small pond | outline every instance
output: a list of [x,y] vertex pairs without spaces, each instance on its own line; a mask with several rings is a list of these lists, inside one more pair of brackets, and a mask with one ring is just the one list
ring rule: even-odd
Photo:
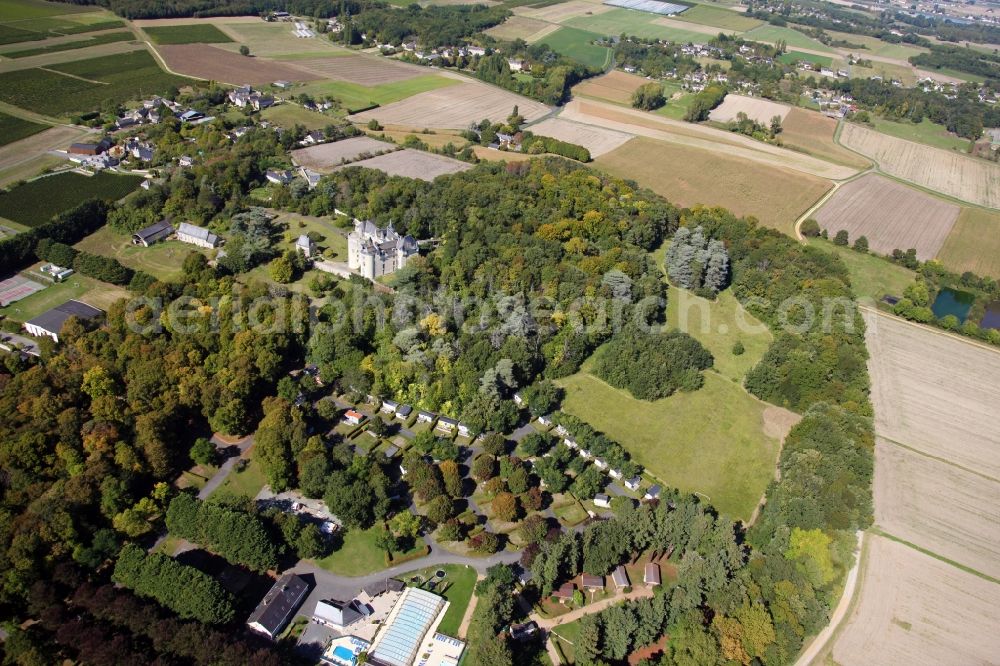
[[932,305],[931,308],[936,318],[940,319],[949,315],[953,315],[958,319],[959,323],[964,323],[975,300],[975,295],[967,292],[960,291],[950,288],[943,288],[939,293]]
[[1000,330],[1000,301],[994,301],[986,305],[985,313],[980,323],[980,327],[983,329],[996,329]]

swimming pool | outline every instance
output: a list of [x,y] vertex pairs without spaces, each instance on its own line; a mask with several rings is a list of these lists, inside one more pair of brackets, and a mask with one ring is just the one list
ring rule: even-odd
[[356,657],[354,651],[347,647],[342,645],[340,646],[336,646],[333,651],[332,656],[341,663],[353,666],[356,662]]

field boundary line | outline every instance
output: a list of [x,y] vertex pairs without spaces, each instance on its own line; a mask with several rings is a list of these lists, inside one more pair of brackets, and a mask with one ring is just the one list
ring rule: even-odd
[[801,231],[801,225],[806,219],[829,201],[842,185],[852,182],[876,170],[875,166],[860,172],[846,179],[833,181],[833,187],[829,190],[811,207],[802,214],[797,220],[794,226],[795,239],[803,243],[807,242]]
[[[150,40],[143,40],[143,42],[151,53],[158,64],[166,73],[195,80],[206,81],[210,80],[187,74],[182,74],[171,69],[167,64],[165,60],[152,44]],[[230,86],[235,84],[226,84]]]
[[37,69],[62,76],[79,80],[97,85],[111,85],[107,82],[89,79],[76,75],[63,72],[45,67],[38,67]]
[[926,331],[930,333],[945,337],[994,353],[1000,354],[1000,348],[954,333],[936,328],[916,322],[911,321],[893,314],[864,304],[858,303],[858,310],[870,312],[883,317],[890,318],[909,325]]
[[885,531],[877,525],[873,525],[871,529],[872,533],[882,537],[906,546],[960,570],[995,584],[1000,585],[1000,580],[980,571],[934,552],[928,549],[894,535]]
[[864,530],[858,530],[855,535],[857,540],[855,549],[857,556],[851,569],[847,574],[843,592],[826,625],[803,650],[794,662],[795,666],[808,666],[817,660],[819,656],[825,652],[827,647],[839,632],[840,627],[853,610],[859,597],[858,592],[862,560],[867,561],[867,550],[864,538],[865,534]]
[[968,473],[978,476],[988,481],[996,483],[1000,483],[1000,479],[988,475],[973,469],[964,466],[947,459],[933,455],[920,450],[912,446],[885,436],[886,435],[877,435],[877,437],[891,444],[937,462],[949,465]]

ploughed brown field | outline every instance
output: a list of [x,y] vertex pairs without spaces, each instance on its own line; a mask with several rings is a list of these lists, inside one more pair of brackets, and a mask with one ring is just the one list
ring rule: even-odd
[[840,140],[846,146],[861,153],[877,162],[883,171],[902,179],[962,200],[993,208],[1000,208],[1000,165],[890,136],[847,122],[841,132]]
[[296,60],[295,66],[313,73],[317,79],[326,78],[347,81],[370,87],[381,84],[401,81],[429,74],[427,69],[382,57],[377,57],[355,54],[344,56]]
[[238,85],[246,84],[257,85],[268,84],[278,80],[299,81],[307,81],[322,78],[321,75],[290,65],[253,57],[247,57],[205,44],[185,44],[181,45],[160,45],[155,48],[171,71],[192,77]]
[[791,109],[783,121],[780,138],[785,145],[808,153],[817,157],[859,169],[866,168],[872,164],[868,159],[840,145],[833,140],[837,125],[837,121],[818,112],[796,107]]
[[458,173],[472,168],[471,164],[440,155],[409,149],[403,149],[398,151],[355,162],[347,166],[356,166],[381,170],[391,176],[395,175],[432,181],[438,176],[448,174]]
[[839,231],[847,230],[851,244],[860,236],[866,236],[870,249],[881,254],[889,254],[895,249],[916,249],[918,258],[922,260],[932,259],[937,255],[953,227],[961,209],[958,205],[946,202],[920,191],[876,174],[867,174],[840,187],[815,215],[821,227],[827,230],[831,238]]

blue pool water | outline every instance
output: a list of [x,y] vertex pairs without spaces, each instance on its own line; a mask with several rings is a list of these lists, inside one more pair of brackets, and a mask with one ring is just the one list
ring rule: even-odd
[[337,646],[333,652],[333,656],[348,664],[356,664],[356,659],[354,651],[345,646]]
[[960,323],[964,323],[975,300],[975,296],[970,293],[964,292],[949,288],[945,288],[940,291],[931,308],[935,317],[939,319],[949,315],[953,315],[958,319]]

